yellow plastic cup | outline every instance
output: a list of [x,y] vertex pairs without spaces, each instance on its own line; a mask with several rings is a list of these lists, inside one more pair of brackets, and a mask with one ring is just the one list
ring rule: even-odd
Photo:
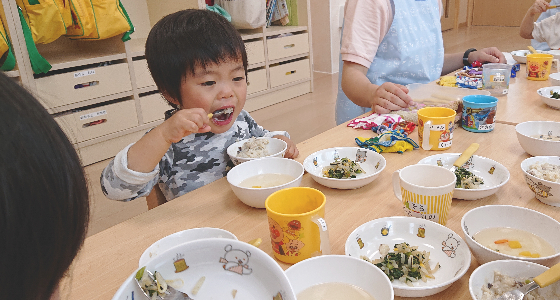
[[418,127],[419,143],[424,150],[445,150],[451,147],[452,143],[454,124],[456,113],[453,109],[441,107],[426,107],[418,110],[418,119],[419,125]]
[[308,258],[324,254],[330,254],[330,248],[327,225],[324,219],[326,197],[321,191],[307,187],[293,187],[280,190],[270,195],[266,200],[265,205],[267,213],[272,246],[275,258],[283,262],[293,264]]
[[548,80],[549,76],[551,72],[551,68],[554,62],[556,63],[556,72],[558,72],[558,59],[553,59],[554,57],[552,54],[536,53],[534,54],[528,54],[527,57],[526,69],[527,77],[530,80],[541,81]]

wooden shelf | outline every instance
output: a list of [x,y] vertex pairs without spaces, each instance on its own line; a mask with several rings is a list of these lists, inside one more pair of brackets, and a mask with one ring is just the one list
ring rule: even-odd
[[4,71],[4,74],[9,77],[19,77],[20,75],[20,74],[19,70],[14,70],[10,71]]
[[271,26],[267,28],[265,28],[264,32],[267,37],[279,34],[295,32],[305,31],[309,30],[307,26]]
[[105,102],[117,99],[133,96],[133,91],[127,91],[125,92],[119,93],[105,96],[87,100],[67,105],[57,107],[53,108],[47,108],[47,111],[52,114],[60,113],[76,109],[87,106]]
[[145,56],[145,48],[146,38],[134,38],[126,42],[125,42],[127,49],[128,53],[133,57]]

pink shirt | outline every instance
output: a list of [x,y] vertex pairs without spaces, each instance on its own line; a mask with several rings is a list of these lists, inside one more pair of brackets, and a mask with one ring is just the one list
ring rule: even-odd
[[[342,35],[341,48],[341,56],[342,60],[356,63],[369,68],[374,58],[379,46],[389,29],[392,23],[394,14],[391,4],[391,0],[347,0],[344,19],[344,27]],[[440,12],[444,11],[441,0],[439,2]]]

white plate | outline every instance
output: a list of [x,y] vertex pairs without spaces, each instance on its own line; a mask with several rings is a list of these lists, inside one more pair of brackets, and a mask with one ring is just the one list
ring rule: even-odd
[[441,267],[438,271],[434,273],[435,279],[430,279],[425,283],[421,281],[413,283],[413,288],[397,280],[392,282],[395,296],[408,297],[423,297],[432,295],[443,291],[466,273],[470,266],[471,260],[471,254],[466,244],[461,237],[450,229],[434,222],[414,217],[388,217],[374,220],[361,225],[350,234],[345,245],[345,254],[355,257],[367,256],[370,260],[380,258],[379,248],[380,244],[386,244],[392,247],[396,244],[406,242],[412,246],[418,246],[418,251],[430,251],[430,265],[433,269],[438,262]]
[[544,87],[537,90],[537,92],[543,102],[549,106],[556,109],[560,109],[560,99],[554,99],[550,97],[552,97],[551,92],[555,92],[560,93],[560,86],[554,86],[550,87]]
[[[318,183],[331,188],[342,189],[354,189],[359,188],[372,182],[381,172],[386,167],[386,162],[383,156],[374,151],[357,147],[339,147],[335,148],[331,148],[318,151],[308,156],[304,161],[303,165],[305,169],[312,177]],[[330,164],[337,158],[347,158],[354,161],[359,164],[361,168],[365,171],[365,174],[357,174],[356,178],[340,179],[323,177],[322,169]]]
[[[477,200],[491,195],[497,192],[500,187],[507,183],[510,177],[509,171],[501,164],[493,160],[481,156],[473,155],[463,167],[477,176],[481,177],[484,182],[480,189],[471,189],[455,188],[453,195],[453,198],[465,200]],[[442,153],[426,157],[419,161],[418,164],[438,165],[451,170],[451,168],[460,155],[460,153]]]
[[[233,299],[232,292],[237,291],[235,299],[251,300],[274,299],[280,294],[283,300],[297,300],[291,286],[283,270],[276,261],[263,251],[249,244],[235,240],[216,238],[211,238],[188,242],[172,248],[158,255],[146,264],[146,269],[152,272],[159,271],[165,280],[182,280],[183,284],[177,289],[188,294],[195,299]],[[123,284],[112,299],[131,299],[134,292],[134,299],[144,299],[142,292],[137,285],[134,278],[136,269]],[[206,279],[195,296],[192,290],[203,275]]]
[[148,262],[159,254],[164,252],[169,249],[183,243],[205,238],[224,238],[237,240],[236,236],[232,233],[222,229],[205,227],[207,228],[194,228],[174,233],[163,238],[157,241],[147,248],[141,256],[139,260],[139,267],[145,266]]

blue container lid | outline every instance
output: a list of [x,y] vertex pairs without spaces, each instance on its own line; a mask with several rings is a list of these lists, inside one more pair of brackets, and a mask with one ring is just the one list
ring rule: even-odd
[[464,103],[465,102],[466,102],[470,104],[476,104],[488,106],[493,106],[497,105],[498,100],[496,97],[485,95],[467,95],[462,98]]

